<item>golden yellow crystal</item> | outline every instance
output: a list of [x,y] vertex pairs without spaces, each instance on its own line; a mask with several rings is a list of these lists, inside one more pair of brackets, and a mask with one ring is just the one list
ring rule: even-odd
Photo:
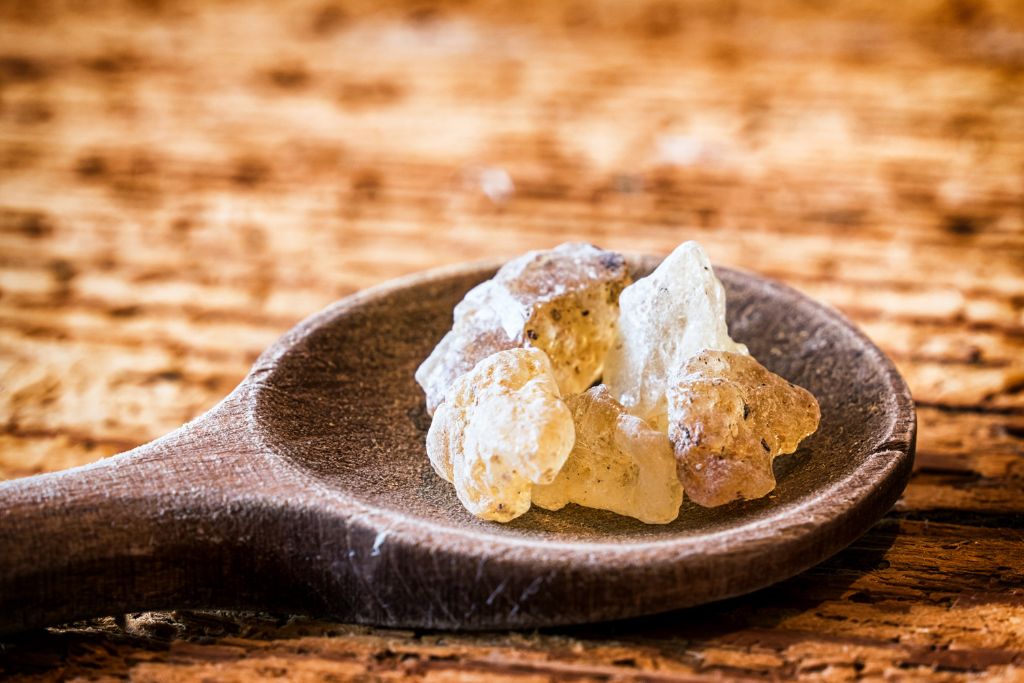
[[543,508],[557,510],[569,503],[608,510],[651,524],[663,524],[676,520],[683,495],[670,442],[666,435],[652,428],[644,421],[629,414],[610,394],[606,386],[600,385],[582,393],[566,397],[565,401],[572,413],[576,432],[575,446],[555,480],[548,485],[534,485],[532,502]]

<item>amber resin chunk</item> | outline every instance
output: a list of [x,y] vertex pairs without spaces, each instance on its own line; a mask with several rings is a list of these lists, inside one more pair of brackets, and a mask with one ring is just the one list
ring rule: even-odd
[[693,356],[706,349],[747,354],[746,347],[733,341],[729,336],[725,317],[726,303],[724,288],[713,272],[709,259],[698,243],[690,241],[679,246],[648,276],[623,289],[619,302],[621,309],[615,340],[605,360],[604,379],[613,396],[633,414],[648,420],[653,425],[664,427],[666,384],[671,373],[682,366]]
[[750,355],[716,351],[705,351],[691,359],[672,377],[667,390],[669,436],[673,444],[680,478],[687,495],[701,506],[713,507],[737,500],[759,498],[769,493],[776,484],[771,462],[778,455],[794,452],[801,440],[816,431],[820,418],[819,405],[812,394],[769,371]]
[[576,432],[575,447],[553,483],[533,486],[533,502],[543,508],[557,510],[569,503],[608,510],[651,524],[661,524],[673,521],[678,515],[683,493],[677,474],[671,443],[665,434],[652,428],[644,421],[629,414],[610,394],[606,386],[600,385],[582,393],[566,397],[565,401],[572,413]]
[[532,485],[552,483],[565,462],[574,444],[574,428],[572,414],[562,400],[547,355],[538,349],[509,349],[489,356],[455,380],[434,415],[427,439],[427,452],[434,469],[441,477],[454,484],[459,500],[473,515],[488,520],[506,522],[525,513],[531,506]]
[[493,278],[473,288],[455,308],[452,328],[416,372],[416,379],[426,392],[428,412],[434,411],[455,379],[495,352],[511,348],[535,347],[547,352],[560,390],[565,394],[583,391],[601,375],[605,356],[615,336],[619,293],[630,282],[623,256],[587,244],[567,243],[550,250],[530,252],[504,265]]

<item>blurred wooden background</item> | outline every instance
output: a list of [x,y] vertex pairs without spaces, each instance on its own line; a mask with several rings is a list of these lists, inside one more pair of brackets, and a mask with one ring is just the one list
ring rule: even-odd
[[0,477],[18,477],[90,462],[159,436],[212,405],[238,382],[259,352],[296,321],[338,298],[397,275],[458,261],[504,256],[573,239],[618,249],[662,253],[686,238],[702,240],[716,262],[766,273],[842,309],[895,359],[920,404],[918,469],[902,501],[871,533],[832,560],[780,586],[721,604],[620,624],[515,634],[448,634],[381,631],[286,617],[204,613],[130,615],[26,635],[0,646],[0,673],[36,679],[133,677],[138,680],[364,677],[480,680],[611,679],[727,676],[848,679],[859,675],[953,679],[1024,677],[1024,5],[1014,0],[575,2],[305,0],[291,3],[180,0],[74,1],[0,0]]

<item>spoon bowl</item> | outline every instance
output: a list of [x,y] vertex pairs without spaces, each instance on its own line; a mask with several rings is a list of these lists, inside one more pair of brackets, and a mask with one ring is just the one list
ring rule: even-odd
[[[423,444],[430,421],[413,371],[451,325],[452,308],[471,287],[494,274],[498,264],[484,263],[415,275],[346,298],[300,324],[264,353],[239,387],[210,412],[161,440],[83,468],[0,484],[0,630],[10,631],[103,614],[184,607],[261,609],[310,613],[383,626],[442,628],[516,628],[566,624],[642,615],[739,595],[789,577],[831,556],[869,528],[896,501],[910,475],[915,439],[915,415],[909,391],[890,361],[839,313],[782,285],[737,270],[715,268],[727,291],[730,332],[768,368],[815,394],[821,406],[821,427],[792,455],[776,459],[777,489],[767,497],[706,510],[687,500],[673,524],[649,525],[611,513],[571,505],[555,513],[535,508],[507,525],[477,520],[461,507],[451,486],[432,473]],[[634,256],[629,262],[635,278],[650,272],[660,259]]]

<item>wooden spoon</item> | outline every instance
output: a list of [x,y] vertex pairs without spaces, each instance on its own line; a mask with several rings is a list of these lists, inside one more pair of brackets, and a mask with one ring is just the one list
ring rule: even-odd
[[[915,440],[915,414],[909,390],[888,359],[840,314],[784,286],[736,270],[716,269],[728,291],[730,329],[768,368],[811,390],[821,403],[822,425],[794,456],[776,459],[779,487],[767,498],[707,510],[686,502],[675,523],[654,527],[610,513],[571,506],[556,513],[535,509],[508,525],[479,521],[463,510],[450,487],[430,470],[423,442],[430,420],[412,373],[451,324],[452,308],[470,287],[494,274],[492,263],[418,274],[346,298],[298,325],[265,352],[242,383],[210,412],[155,442],[84,467],[0,484],[0,630],[7,632],[102,615],[170,608],[235,608],[308,613],[375,625],[436,628],[513,628],[574,623],[648,614],[745,593],[794,575],[842,549],[879,519],[898,498],[910,474]],[[636,257],[630,261],[637,276],[648,273],[659,259]]]

